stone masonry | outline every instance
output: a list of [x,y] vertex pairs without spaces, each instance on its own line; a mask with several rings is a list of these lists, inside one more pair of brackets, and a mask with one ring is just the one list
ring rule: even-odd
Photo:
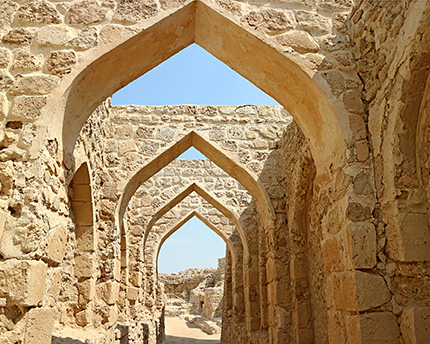
[[[0,259],[0,343],[46,344],[52,343],[161,343],[164,335],[164,293],[156,272],[157,253],[167,237],[193,216],[197,216],[225,240],[227,246],[224,284],[222,342],[243,344],[320,343],[428,343],[430,327],[429,133],[430,119],[430,1],[327,0],[285,0],[255,1],[223,0],[5,0],[0,2]],[[277,100],[283,106],[110,106],[109,97],[117,90],[195,42]],[[210,160],[182,162],[176,158],[192,145]]]

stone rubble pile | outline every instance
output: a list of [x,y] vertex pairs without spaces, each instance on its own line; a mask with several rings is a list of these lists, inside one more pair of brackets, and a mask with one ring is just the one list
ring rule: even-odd
[[191,327],[197,327],[208,334],[216,334],[221,333],[221,325],[222,309],[224,289],[224,275],[225,257],[218,260],[218,268],[189,269],[178,273],[164,274],[159,274],[159,280],[163,284],[166,297],[165,306],[165,316],[184,318]]

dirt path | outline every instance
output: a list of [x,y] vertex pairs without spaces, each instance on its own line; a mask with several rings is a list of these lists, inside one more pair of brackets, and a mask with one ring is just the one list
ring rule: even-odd
[[185,320],[178,318],[174,317],[165,317],[166,331],[166,338],[163,344],[220,344],[220,335],[208,335],[199,329],[197,328],[192,328],[187,325]]

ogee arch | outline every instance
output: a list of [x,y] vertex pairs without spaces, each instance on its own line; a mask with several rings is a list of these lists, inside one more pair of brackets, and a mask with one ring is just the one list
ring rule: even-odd
[[[131,198],[136,191],[143,183],[162,169],[192,146],[198,150],[245,187],[253,198],[256,204],[264,227],[269,228],[273,228],[273,221],[275,217],[274,211],[269,197],[262,184],[256,177],[227,155],[216,148],[195,132],[191,132],[176,143],[149,162],[138,171],[130,179],[125,187],[118,204],[116,219],[118,228],[121,228],[124,215],[128,204]],[[201,189],[196,186],[196,190]],[[233,223],[237,224],[232,220]]]

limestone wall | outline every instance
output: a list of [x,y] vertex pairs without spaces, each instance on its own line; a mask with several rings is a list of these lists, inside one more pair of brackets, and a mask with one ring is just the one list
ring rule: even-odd
[[224,272],[223,267],[225,258],[219,259],[218,268],[188,269],[179,273],[159,274],[159,280],[163,285],[166,298],[166,308],[165,313],[169,316],[181,316],[189,314],[202,316],[213,321],[215,317],[221,319],[224,278]]
[[[429,312],[429,302],[427,288],[430,277],[426,261],[429,257],[428,243],[430,242],[430,233],[428,225],[428,177],[427,167],[428,145],[425,141],[428,120],[425,114],[425,105],[428,101],[428,80],[430,68],[428,30],[430,9],[427,2],[393,2],[382,6],[375,2],[361,1],[352,18],[352,37],[355,45],[354,50],[358,60],[358,72],[364,83],[362,97],[366,106],[365,110],[371,142],[371,151],[374,161],[374,181],[379,202],[374,221],[377,233],[377,259],[375,266],[376,273],[383,276],[392,296],[390,304],[380,316],[395,318],[400,325],[400,330],[394,325],[390,336],[402,336],[406,342],[419,341],[417,334],[411,335],[412,331],[429,327],[423,320],[424,314]],[[357,188],[364,188],[362,175],[355,183]]]
[[[294,0],[262,2],[222,1],[84,1],[6,0],[0,3],[0,314],[0,343],[49,343],[52,332],[69,328],[92,335],[103,343],[116,343],[127,336],[133,341],[153,342],[162,339],[163,319],[150,308],[162,309],[162,304],[143,304],[145,288],[127,287],[127,253],[127,205],[140,186],[190,145],[199,146],[208,157],[246,188],[256,204],[242,208],[235,229],[242,227],[248,246],[239,265],[227,258],[223,339],[228,343],[234,333],[236,343],[335,342],[371,343],[380,340],[394,343],[426,341],[430,305],[427,291],[429,254],[428,197],[429,1]],[[295,119],[308,143],[312,158],[286,112],[265,107],[112,107],[104,100],[125,85],[193,42],[199,44],[278,100]],[[127,309],[126,293],[139,301]],[[125,314],[119,327],[117,317],[123,309],[135,312]],[[212,193],[210,202],[225,198]],[[143,263],[143,254],[137,259],[139,272]],[[154,296],[163,294],[154,284]],[[154,281],[152,273],[141,281]]]

